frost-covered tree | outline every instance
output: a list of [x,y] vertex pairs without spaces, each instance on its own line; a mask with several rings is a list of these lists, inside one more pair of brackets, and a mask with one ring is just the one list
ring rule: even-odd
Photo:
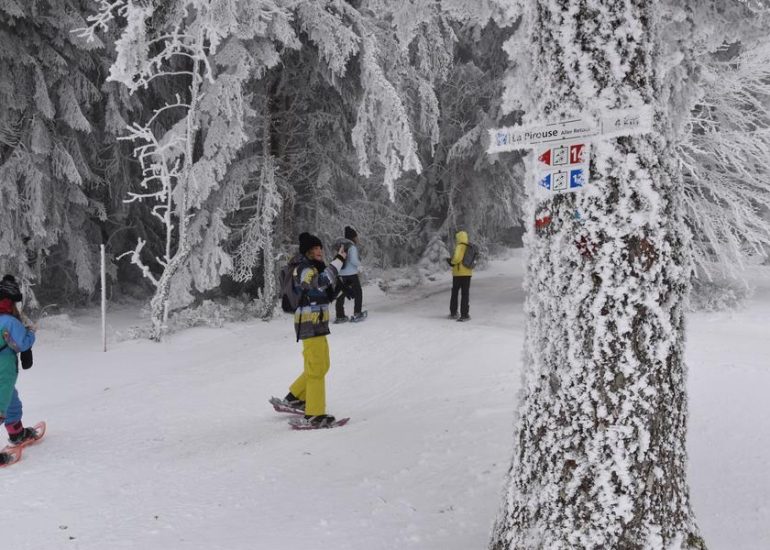
[[[509,47],[519,63],[519,82],[511,80],[508,105],[523,108],[529,120],[598,115],[607,109],[648,106],[655,111],[653,133],[596,141],[591,154],[590,184],[583,192],[530,200],[528,217],[533,230],[528,233],[527,320],[523,381],[515,433],[515,447],[504,503],[489,547],[495,550],[534,548],[704,548],[691,507],[686,477],[686,431],[687,409],[684,355],[684,305],[691,269],[689,233],[684,220],[683,180],[672,155],[677,129],[668,111],[671,96],[682,90],[687,70],[668,75],[660,57],[660,3],[649,0],[600,0],[577,4],[564,0],[521,2],[523,31]],[[684,51],[667,63],[691,58],[686,34],[679,44]]]
[[[240,178],[244,181],[249,181],[249,173],[258,173],[251,216],[243,229],[235,255],[235,268],[234,279],[238,281],[247,281],[253,277],[253,268],[262,261],[263,283],[261,291],[260,315],[265,320],[272,318],[280,290],[276,283],[276,222],[283,204],[283,199],[279,187],[279,176],[273,151],[271,99],[266,88],[262,93],[261,154],[248,156],[236,165],[235,170],[230,175],[231,179]],[[250,201],[243,196],[240,201],[242,209]],[[249,185],[244,185],[245,193],[249,192]]]
[[696,276],[703,279],[714,276],[740,278],[741,270],[749,256],[766,256],[770,242],[770,182],[767,177],[770,166],[770,93],[768,66],[770,62],[770,13],[757,2],[746,4],[735,1],[722,3],[718,6],[698,1],[687,4],[675,3],[668,7],[665,43],[675,53],[684,27],[693,40],[688,86],[680,91],[680,111],[689,115],[677,118],[682,126],[682,138],[675,150],[685,178],[686,218],[694,234],[694,256],[698,269]]
[[[240,226],[235,278],[248,278],[267,257],[261,247],[268,244],[266,219],[273,219],[272,249],[278,254],[295,244],[296,234],[306,229],[321,235],[327,243],[341,234],[344,225],[355,224],[366,238],[381,245],[401,239],[417,226],[414,220],[389,203],[389,195],[395,192],[395,182],[404,170],[419,170],[415,129],[422,121],[412,107],[408,91],[419,88],[418,80],[426,83],[425,76],[414,69],[407,51],[398,47],[396,26],[389,24],[385,11],[373,10],[366,3],[329,1],[302,1],[294,3],[293,26],[301,46],[283,53],[281,65],[268,71],[257,86],[251,102],[257,114],[253,136],[237,171],[249,163],[257,172],[270,152],[274,178],[253,177],[243,205],[253,215],[245,221],[240,214],[236,223]],[[281,199],[263,202],[261,197],[275,197],[273,190],[262,195],[261,184],[273,181]],[[431,82],[422,86],[423,96],[435,96]],[[273,278],[263,272],[265,285]],[[280,211],[277,215],[272,211],[278,204]]]
[[[404,102],[405,111],[411,119],[418,161],[423,170],[407,172],[396,183],[393,204],[382,204],[383,198],[361,178],[346,177],[346,155],[336,155],[337,163],[322,172],[321,184],[318,195],[332,199],[321,201],[322,218],[332,218],[338,227],[351,222],[374,242],[383,262],[411,262],[422,253],[427,241],[436,230],[444,234],[452,233],[456,224],[461,224],[479,238],[499,236],[501,227],[511,227],[517,215],[517,188],[512,182],[517,166],[489,163],[485,155],[484,130],[496,123],[505,66],[504,54],[500,47],[506,36],[505,26],[510,23],[500,2],[406,2],[390,0],[361,2],[361,9],[373,12],[374,31],[381,48],[389,53],[384,62],[385,73]],[[376,170],[371,179],[383,178]]]
[[770,41],[726,59],[712,61],[704,70],[710,69],[703,95],[693,112],[686,138],[677,148],[678,158],[683,168],[687,187],[688,217],[695,231],[698,265],[707,276],[716,271],[718,275],[737,276],[748,255],[767,257],[770,247],[770,133]]
[[[295,38],[288,25],[289,13],[279,4],[268,2],[256,7],[246,2],[187,0],[165,3],[161,9],[122,0],[101,0],[99,13],[89,18],[93,25],[82,34],[88,38],[118,15],[127,22],[116,45],[117,57],[110,71],[110,79],[122,83],[133,93],[164,80],[174,93],[174,99],[155,109],[149,120],[132,123],[126,137],[136,144],[135,154],[142,167],[141,190],[130,193],[130,200],[154,200],[153,212],[165,229],[164,252],[154,259],[159,268],[152,270],[141,255],[146,241],[140,239],[130,256],[132,261],[157,288],[151,302],[152,338],[160,339],[171,307],[187,305],[192,299],[192,290],[204,291],[218,284],[220,276],[231,269],[232,261],[221,245],[229,232],[223,218],[237,206],[240,192],[236,184],[220,185],[232,160],[247,138],[243,128],[245,112],[243,83],[255,73],[262,73],[279,61],[275,43],[291,45]],[[166,125],[159,124],[162,116],[169,121]]]
[[[439,218],[443,220],[441,233],[453,238],[456,229],[466,229],[476,242],[493,242],[504,231],[520,222],[524,200],[524,191],[521,185],[521,164],[513,162],[491,163],[486,152],[486,138],[489,128],[501,125],[509,125],[517,120],[518,113],[504,114],[500,112],[500,100],[505,76],[502,44],[511,33],[506,21],[489,22],[482,28],[467,25],[459,26],[456,59],[449,78],[439,94],[441,110],[440,125],[441,139],[432,163],[426,163],[426,171],[435,177],[437,185],[431,187],[443,197]],[[431,201],[421,201],[421,206],[426,207]]]
[[31,298],[38,294],[62,297],[91,292],[98,281],[95,272],[99,226],[106,216],[104,204],[96,197],[106,184],[98,155],[104,135],[101,103],[106,99],[101,90],[103,62],[95,51],[96,46],[70,33],[71,29],[86,23],[80,14],[81,4],[78,0],[43,0],[35,2],[8,1],[0,2],[0,163],[0,242],[0,270],[14,273],[25,282],[46,285],[24,294]]

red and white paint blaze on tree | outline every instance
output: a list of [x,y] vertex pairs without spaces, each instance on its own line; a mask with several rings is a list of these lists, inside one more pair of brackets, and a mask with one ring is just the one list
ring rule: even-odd
[[658,77],[656,2],[648,0],[541,0],[526,3],[524,27],[531,55],[529,119],[560,120],[580,114],[597,115],[610,109],[649,105],[656,111],[652,133],[596,141],[591,151],[590,183],[583,191],[530,202],[533,230],[528,237],[529,255],[525,370],[514,444],[514,454],[504,504],[490,543],[490,549],[666,549],[705,548],[692,513],[686,476],[686,368],[684,362],[684,304],[691,268],[688,231],[683,221],[683,186],[670,152],[673,133],[664,110],[668,93]]

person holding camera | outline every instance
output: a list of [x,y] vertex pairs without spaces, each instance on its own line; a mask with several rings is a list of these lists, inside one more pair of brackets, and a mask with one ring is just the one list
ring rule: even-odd
[[298,341],[302,340],[304,364],[302,372],[291,385],[288,393],[281,403],[305,414],[300,428],[329,428],[335,425],[335,417],[326,414],[325,377],[330,367],[329,347],[327,337],[329,333],[329,304],[332,299],[337,277],[347,255],[342,245],[336,252],[336,256],[327,266],[324,262],[323,244],[319,238],[308,233],[302,233],[299,237],[299,251],[303,259],[292,273],[294,290],[299,294],[298,305],[294,315],[295,331]]

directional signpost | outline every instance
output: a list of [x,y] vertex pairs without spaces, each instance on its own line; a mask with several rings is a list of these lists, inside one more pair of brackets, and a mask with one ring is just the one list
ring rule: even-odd
[[524,149],[534,149],[536,154],[536,176],[537,188],[540,192],[549,194],[575,192],[584,188],[589,184],[590,150],[590,143],[596,140],[650,132],[652,128],[652,110],[648,105],[639,108],[611,110],[602,114],[597,122],[588,118],[578,118],[559,122],[536,124],[490,130],[490,145],[487,151],[489,154]]

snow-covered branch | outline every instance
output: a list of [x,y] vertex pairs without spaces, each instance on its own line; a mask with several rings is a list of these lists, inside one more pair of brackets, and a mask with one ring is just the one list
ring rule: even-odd
[[706,276],[711,277],[716,269],[722,275],[738,277],[749,256],[767,257],[770,246],[770,97],[770,41],[726,61],[713,61],[704,67],[711,71],[702,101],[698,103],[688,124],[686,137],[677,149],[678,160],[685,176],[687,215],[695,234],[696,261]]
[[109,28],[109,23],[114,20],[116,15],[124,16],[128,7],[125,0],[98,0],[99,6],[96,14],[89,16],[85,19],[91,23],[88,27],[80,28],[72,30],[78,37],[86,39],[89,43],[96,40],[96,33],[101,32],[106,32]]
[[141,252],[147,242],[139,237],[135,248],[116,257],[116,260],[119,260],[126,256],[130,256],[130,261],[139,268],[143,276],[148,279],[157,287],[159,283],[158,279],[154,276],[147,265],[141,260]]

